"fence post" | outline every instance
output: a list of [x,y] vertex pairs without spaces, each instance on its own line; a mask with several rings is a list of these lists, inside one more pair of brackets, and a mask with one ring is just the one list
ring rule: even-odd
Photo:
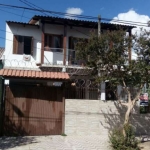
[[85,98],[88,99],[89,99],[89,89],[88,84],[88,80],[86,80],[85,87]]

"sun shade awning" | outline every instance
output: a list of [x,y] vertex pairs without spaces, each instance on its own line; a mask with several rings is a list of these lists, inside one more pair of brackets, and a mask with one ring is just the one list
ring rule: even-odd
[[0,70],[0,76],[8,77],[12,77],[27,78],[31,78],[46,79],[59,79],[63,80],[62,79],[66,80],[70,78],[69,77],[68,73],[60,72],[52,72],[42,71],[26,70],[9,69],[8,69],[4,69]]

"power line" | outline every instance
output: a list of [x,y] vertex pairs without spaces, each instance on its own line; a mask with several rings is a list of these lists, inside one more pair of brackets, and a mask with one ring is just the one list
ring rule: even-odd
[[[73,28],[72,29],[78,32],[83,34],[84,35],[88,36],[88,37],[90,36],[81,31]],[[22,19],[22,17],[26,18],[28,18],[21,15],[15,14],[16,15],[21,17]],[[12,13],[7,11],[7,13],[11,13],[12,15]],[[2,30],[1,28],[0,30]],[[5,32],[7,32],[6,30]],[[0,10],[1,10],[1,9],[0,8]],[[30,19],[30,18],[29,17],[29,19]],[[94,24],[94,26],[95,26],[95,25]],[[3,31],[4,31],[4,30],[3,29]]]
[[[87,19],[97,20],[97,17],[91,16],[82,15],[70,14],[65,13],[61,12],[51,11],[43,9],[31,8],[25,7],[12,5],[0,4],[0,6],[5,6],[13,8],[24,9],[36,11],[44,13],[42,12],[52,13],[50,14],[64,15],[70,17],[76,17],[80,18]],[[101,18],[101,20],[107,21],[111,21],[115,22],[122,23],[129,25],[133,25],[142,26],[147,25],[147,23],[137,22],[131,21],[127,21],[123,20],[115,19]],[[31,5],[29,6],[31,7]]]
[[17,16],[23,17],[24,18],[31,19],[31,18],[24,16],[11,12],[1,9],[0,10],[1,11],[5,12],[16,15]]
[[[35,5],[30,2],[29,2],[25,0],[18,0],[21,2],[27,5],[32,8],[37,9],[34,7]],[[41,11],[43,14],[47,15],[47,14]],[[41,7],[40,9],[42,9]],[[33,5],[34,6],[32,6],[32,5]],[[36,7],[37,7],[38,6],[36,6]]]

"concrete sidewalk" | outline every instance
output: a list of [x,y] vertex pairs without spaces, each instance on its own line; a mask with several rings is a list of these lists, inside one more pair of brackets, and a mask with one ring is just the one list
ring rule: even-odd
[[110,150],[111,148],[109,146],[108,140],[103,138],[102,136],[62,136],[34,136],[32,137],[4,137],[0,138],[0,150]]

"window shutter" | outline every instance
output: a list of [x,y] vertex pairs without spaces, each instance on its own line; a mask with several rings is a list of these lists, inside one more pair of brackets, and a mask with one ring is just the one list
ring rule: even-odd
[[62,51],[64,47],[63,46],[63,35],[60,35],[60,47]]
[[18,52],[18,36],[16,35],[14,35],[13,40],[13,54],[17,54]]
[[72,43],[73,37],[69,37],[69,49],[72,49],[73,45],[72,47]]
[[33,44],[34,38],[32,36],[31,41],[31,54],[33,57],[33,52],[34,48],[33,50]]
[[20,34],[17,38],[18,43],[17,54],[23,54],[24,52],[25,46],[27,46],[24,42],[24,36],[20,36]]
[[50,38],[48,38],[49,42],[49,47],[53,48],[54,46],[54,39],[52,35],[47,36]]

